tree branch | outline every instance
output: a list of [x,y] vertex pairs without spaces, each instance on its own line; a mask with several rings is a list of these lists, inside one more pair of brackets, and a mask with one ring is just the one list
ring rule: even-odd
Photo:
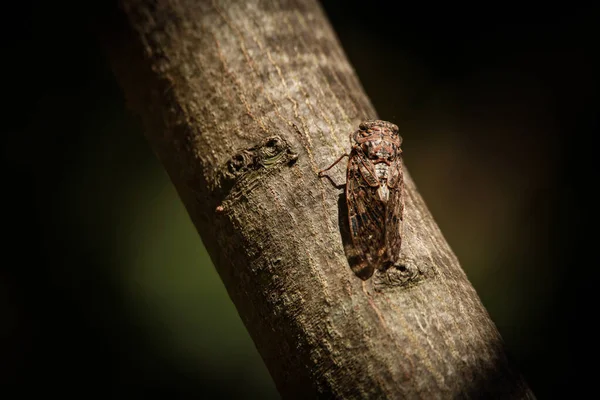
[[[508,364],[501,338],[422,200],[409,174],[405,172],[406,196],[402,267],[379,271],[366,282],[352,274],[344,249],[348,230],[342,191],[316,174],[349,149],[348,135],[364,120],[377,117],[323,13],[315,0],[263,1],[122,0],[122,9],[100,35],[131,108],[142,117],[149,142],[173,181],[231,297],[283,397],[390,398],[534,398],[523,380]],[[336,184],[344,184],[345,169],[337,166],[327,173]]]

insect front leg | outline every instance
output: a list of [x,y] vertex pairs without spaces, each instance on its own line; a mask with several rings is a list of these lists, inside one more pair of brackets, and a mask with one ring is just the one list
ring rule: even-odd
[[321,177],[323,176],[323,173],[331,169],[332,168],[342,160],[343,158],[351,156],[348,154],[343,154],[343,155],[339,157],[336,161],[327,168],[320,171],[319,170],[318,176]]

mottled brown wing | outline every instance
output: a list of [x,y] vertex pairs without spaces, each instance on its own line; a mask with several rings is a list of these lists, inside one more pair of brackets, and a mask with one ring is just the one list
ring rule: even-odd
[[389,197],[386,210],[385,225],[385,232],[386,254],[384,262],[396,264],[399,258],[402,241],[402,231],[404,207],[404,183],[401,157],[398,157],[389,168],[388,177]]
[[380,200],[377,194],[379,184],[372,165],[360,150],[354,149],[351,154],[348,166],[346,191],[350,232],[356,255],[358,259],[355,265],[351,265],[354,271],[361,279],[368,279],[379,266],[381,257],[385,254],[385,236],[386,204]]

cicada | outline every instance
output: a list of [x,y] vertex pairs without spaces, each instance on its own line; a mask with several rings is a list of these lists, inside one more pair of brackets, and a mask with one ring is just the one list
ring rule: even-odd
[[323,176],[324,172],[330,169],[347,156],[348,160],[345,194],[348,212],[349,229],[354,261],[352,267],[357,276],[364,280],[370,278],[376,269],[385,270],[399,261],[402,238],[402,228],[404,205],[404,185],[402,163],[401,137],[397,126],[390,122],[379,120],[369,120],[361,123],[358,130],[350,135],[352,146],[350,154],[344,154],[329,167],[319,172],[319,176]]

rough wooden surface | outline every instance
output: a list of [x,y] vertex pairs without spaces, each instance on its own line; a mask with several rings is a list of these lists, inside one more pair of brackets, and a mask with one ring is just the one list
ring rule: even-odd
[[[349,149],[349,136],[362,120],[377,116],[318,4],[314,0],[262,1],[123,0],[121,12],[102,36],[115,71],[131,108],[141,116],[149,141],[173,181],[229,293],[279,389],[285,398],[534,398],[520,376],[509,366],[500,336],[425,205],[408,173],[403,248],[404,267],[377,273],[365,282],[353,275],[344,252],[345,226],[343,191],[316,173]],[[328,172],[335,183],[344,183],[345,170],[342,164]]]

